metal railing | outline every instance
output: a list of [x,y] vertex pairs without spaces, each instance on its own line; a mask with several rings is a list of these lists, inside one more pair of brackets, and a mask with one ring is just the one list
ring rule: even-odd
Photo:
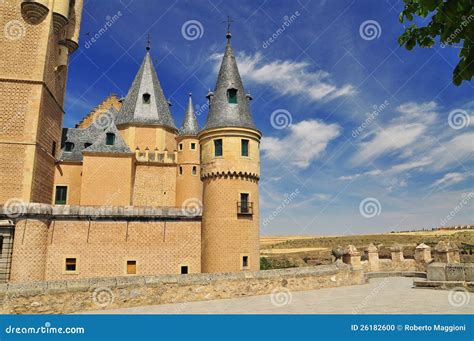
[[242,215],[253,215],[253,202],[243,201],[238,201],[237,204],[237,214]]

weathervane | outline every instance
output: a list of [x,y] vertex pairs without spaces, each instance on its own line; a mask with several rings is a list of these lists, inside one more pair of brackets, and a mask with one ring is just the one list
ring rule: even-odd
[[231,23],[235,22],[230,18],[232,17],[228,16],[227,15],[227,20],[223,21],[223,23],[227,23],[227,33],[230,34],[230,29]]
[[149,51],[151,47],[151,36],[148,32],[147,39],[147,41],[146,50]]

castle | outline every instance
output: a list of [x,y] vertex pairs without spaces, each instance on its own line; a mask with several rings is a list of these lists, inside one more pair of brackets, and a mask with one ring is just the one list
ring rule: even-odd
[[0,41],[0,95],[1,103],[0,126],[0,240],[1,244],[0,281],[18,282],[115,276],[252,271],[259,271],[259,195],[258,186],[260,171],[259,148],[261,133],[254,124],[250,109],[251,96],[245,92],[231,45],[231,33],[227,31],[227,41],[214,92],[207,93],[209,109],[205,126],[199,129],[190,94],[184,120],[178,130],[154,67],[148,46],[142,63],[125,98],[109,96],[73,128],[63,128],[64,100],[69,56],[77,50],[83,0],[9,0],[2,5],[0,23],[7,33]]

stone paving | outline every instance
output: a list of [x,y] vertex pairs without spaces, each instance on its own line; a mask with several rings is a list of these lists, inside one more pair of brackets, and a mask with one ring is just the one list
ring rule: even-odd
[[289,293],[283,292],[273,296],[269,295],[176,304],[171,304],[86,312],[96,314],[352,314],[356,313],[363,314],[474,314],[474,294],[461,292],[454,295],[447,290],[419,289],[413,289],[413,278],[396,277],[372,279],[368,284]]

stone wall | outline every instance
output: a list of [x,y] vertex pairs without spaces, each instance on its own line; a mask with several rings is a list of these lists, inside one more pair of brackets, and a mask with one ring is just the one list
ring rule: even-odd
[[107,309],[148,305],[165,304],[271,294],[277,292],[299,291],[366,283],[362,270],[350,270],[350,266],[340,263],[321,266],[268,271],[232,273],[120,277],[63,281],[54,281],[19,284],[0,284],[0,298],[3,302],[3,313],[21,314],[26,313],[71,313],[90,310]]

